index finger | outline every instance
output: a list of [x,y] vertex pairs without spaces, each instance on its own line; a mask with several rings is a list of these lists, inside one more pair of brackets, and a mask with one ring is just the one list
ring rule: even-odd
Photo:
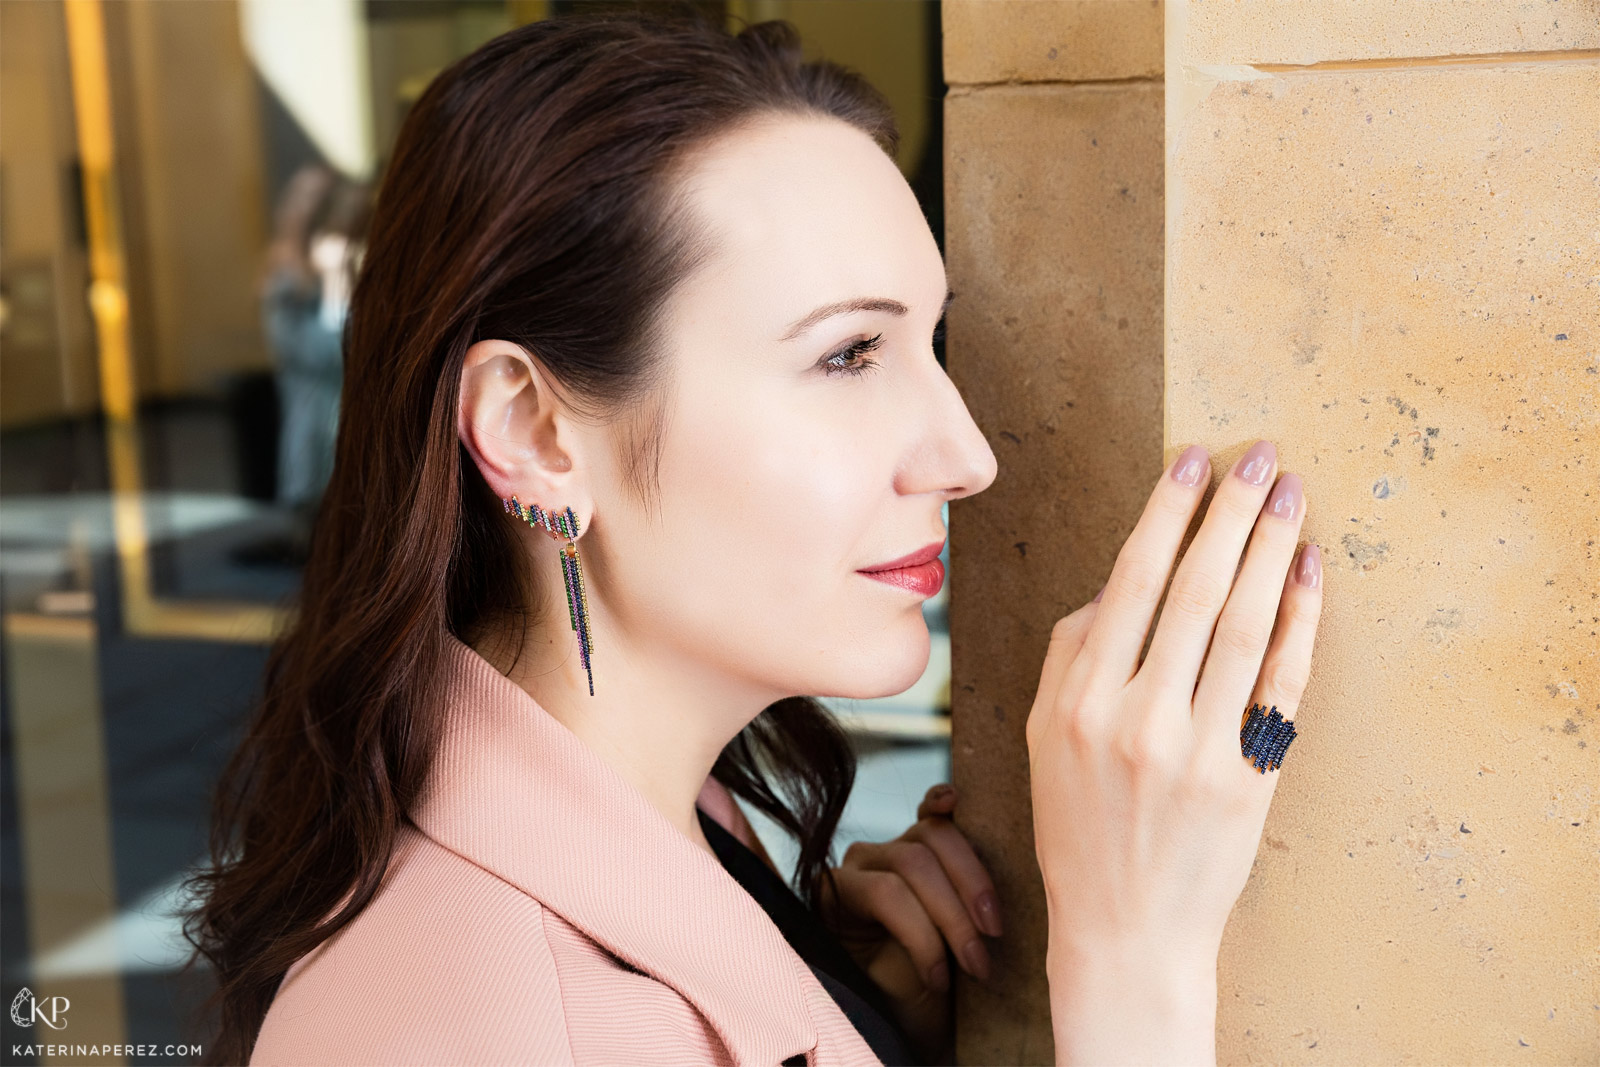
[[1084,642],[1081,655],[1089,658],[1093,673],[1124,686],[1133,675],[1154,613],[1163,593],[1180,544],[1200,502],[1209,477],[1210,459],[1206,449],[1194,444],[1182,452],[1160,479],[1135,527],[1121,549]]
[[919,821],[931,815],[949,815],[953,810],[959,795],[951,783],[939,783],[929,788],[916,810],[915,817]]
[[978,929],[989,936],[1001,936],[1003,929],[997,895],[989,874],[964,834],[948,819],[923,819],[916,824],[904,835],[909,839],[920,841],[934,853]]

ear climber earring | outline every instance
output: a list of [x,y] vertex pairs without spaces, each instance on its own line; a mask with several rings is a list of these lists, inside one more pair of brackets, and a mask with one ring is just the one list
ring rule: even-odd
[[577,517],[569,506],[561,512],[546,512],[536,504],[524,507],[515,496],[503,502],[506,512],[558,539],[565,539],[566,543],[560,550],[559,556],[565,585],[571,625],[577,636],[581,663],[587,674],[590,696],[594,694],[591,662],[592,638],[581,568],[575,542],[580,533]]

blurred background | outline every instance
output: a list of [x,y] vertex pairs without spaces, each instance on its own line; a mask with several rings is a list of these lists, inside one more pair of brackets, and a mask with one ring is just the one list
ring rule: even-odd
[[[45,1032],[4,1019],[6,1063],[85,1062],[87,1057],[27,1055],[28,1046],[47,1041],[122,1041],[154,1047],[153,1055],[94,1057],[95,1062],[183,1062],[165,1046],[202,1039],[185,1022],[206,991],[206,974],[176,975],[187,950],[173,915],[177,882],[203,856],[210,790],[252,700],[268,645],[297,586],[308,531],[330,466],[341,384],[340,332],[377,182],[405,112],[439,70],[494,36],[536,19],[607,6],[708,12],[730,25],[783,17],[798,26],[809,53],[857,67],[895,103],[903,136],[898,161],[943,248],[940,17],[938,0],[711,0],[694,4],[467,0],[0,0],[0,604],[4,612],[0,731],[0,995],[69,996],[73,1030]],[[838,844],[893,837],[910,824],[923,791],[949,776],[949,646],[944,593],[925,606],[935,643],[926,675],[904,695],[878,701],[831,701],[853,733],[863,762]],[[767,823],[757,826],[776,858],[792,863],[794,848]]]

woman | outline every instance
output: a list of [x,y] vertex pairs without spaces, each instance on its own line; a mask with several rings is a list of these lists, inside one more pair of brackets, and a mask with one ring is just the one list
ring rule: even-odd
[[[904,836],[830,861],[828,848],[854,773],[846,738],[809,694],[870,697],[903,691],[924,671],[930,643],[920,607],[940,579],[941,506],[989,486],[996,460],[930,348],[949,296],[937,245],[891,157],[896,133],[885,100],[852,73],[801,59],[791,27],[763,22],[731,38],[712,26],[609,15],[541,21],[498,38],[438,76],[407,118],[383,185],[351,306],[337,455],[293,627],[274,652],[261,704],[219,790],[211,869],[190,933],[220,977],[216,1062],[869,1063],[947,1059],[950,962],[981,980],[1003,921],[987,874],[951,820],[953,794],[932,792]],[[1290,713],[1307,668],[1319,597],[1315,549],[1295,555],[1303,494],[1262,441],[1225,476],[1174,581],[1147,657],[1139,655],[1179,544],[1210,480],[1205,450],[1187,449],[1163,477],[1102,594],[1057,625],[1029,723],[1038,856],[1050,899],[1049,984],[1061,1062],[1212,1059],[1216,948],[1252,860],[1275,779],[1240,756],[1239,715],[1252,696]],[[798,838],[797,899],[775,878],[733,797],[769,814]]]
[[280,413],[277,465],[277,499],[287,508],[292,530],[286,539],[247,547],[246,555],[303,562],[312,519],[332,466],[342,372],[341,347],[351,272],[358,266],[369,198],[366,183],[345,179],[323,164],[309,164],[290,178],[276,212],[274,239],[268,249],[261,295],[263,329],[275,366]]

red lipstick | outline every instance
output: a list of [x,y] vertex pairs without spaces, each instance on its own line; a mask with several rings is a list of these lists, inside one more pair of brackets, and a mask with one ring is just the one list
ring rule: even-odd
[[942,586],[945,573],[943,563],[938,557],[944,546],[944,541],[938,541],[892,561],[869,568],[862,568],[858,572],[870,578],[905,589],[924,597],[936,596]]

